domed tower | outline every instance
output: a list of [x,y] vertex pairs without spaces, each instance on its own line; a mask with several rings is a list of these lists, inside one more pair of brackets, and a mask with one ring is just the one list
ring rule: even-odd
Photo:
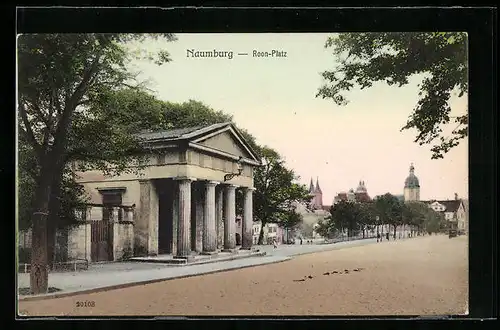
[[365,182],[363,181],[359,181],[359,184],[357,188],[355,193],[366,193],[367,191],[365,184]]
[[404,200],[407,201],[419,201],[420,199],[420,187],[418,178],[415,176],[414,171],[415,169],[412,162],[410,167],[409,176],[406,178],[404,188]]

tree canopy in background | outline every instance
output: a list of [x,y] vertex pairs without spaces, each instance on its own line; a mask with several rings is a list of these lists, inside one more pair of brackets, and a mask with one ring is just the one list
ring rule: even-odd
[[303,219],[294,211],[294,203],[308,203],[311,197],[306,186],[295,182],[298,178],[293,170],[286,168],[284,161],[276,151],[268,147],[261,147],[259,151],[260,155],[263,159],[264,165],[254,170],[254,185],[256,189],[254,193],[254,218],[262,222],[259,238],[259,244],[262,244],[263,238],[263,228],[267,223],[274,222],[289,228],[294,227],[300,223]]
[[[433,159],[443,158],[445,153],[460,143],[468,134],[468,114],[451,118],[450,113],[451,109],[449,103],[450,98],[455,91],[460,97],[468,92],[468,71],[467,34],[456,32],[411,33],[397,32],[385,33],[371,32],[369,33],[342,33],[328,38],[325,47],[331,48],[338,64],[333,70],[323,72],[322,76],[327,83],[318,89],[317,97],[332,99],[337,105],[346,105],[348,101],[344,93],[356,88],[362,89],[371,87],[374,82],[385,82],[389,85],[402,86],[408,84],[410,77],[419,74],[424,74],[423,80],[419,86],[419,99],[403,130],[417,129],[415,141],[421,145],[434,144],[431,149]],[[444,126],[450,123],[456,125],[450,136],[444,136],[443,131]]]
[[443,215],[430,208],[426,203],[420,202],[410,202],[404,203],[398,200],[396,197],[388,193],[380,196],[371,202],[361,202],[341,201],[333,205],[330,210],[331,215],[318,222],[316,232],[325,237],[330,238],[342,235],[347,231],[347,236],[352,237],[358,235],[361,231],[365,237],[366,230],[374,230],[377,226],[386,225],[390,225],[394,236],[397,229],[406,226],[413,231],[420,232],[436,233],[446,229],[446,222]]

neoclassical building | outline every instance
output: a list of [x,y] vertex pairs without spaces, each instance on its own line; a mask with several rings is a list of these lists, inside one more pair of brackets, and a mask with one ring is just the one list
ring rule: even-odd
[[110,220],[125,225],[105,235],[99,235],[99,229],[90,229],[90,249],[85,248],[85,256],[92,260],[116,260],[123,256],[122,250],[127,249],[133,251],[133,256],[150,256],[160,254],[171,254],[175,257],[186,258],[194,254],[211,254],[221,250],[233,250],[236,246],[236,216],[235,197],[237,188],[244,192],[244,201],[241,225],[241,244],[243,249],[250,249],[253,242],[253,233],[252,194],[254,189],[253,178],[253,169],[261,164],[256,154],[233,124],[228,122],[202,127],[193,127],[140,134],[145,148],[151,152],[146,166],[137,172],[125,172],[118,176],[107,176],[97,171],[78,172],[78,182],[83,185],[94,203],[126,210],[123,214],[110,215],[103,212],[97,215],[90,215],[88,220]]
[[404,200],[405,202],[412,201],[420,201],[420,188],[419,181],[417,177],[414,172],[415,172],[415,167],[414,169],[413,163],[411,163],[408,176],[405,180],[404,189]]

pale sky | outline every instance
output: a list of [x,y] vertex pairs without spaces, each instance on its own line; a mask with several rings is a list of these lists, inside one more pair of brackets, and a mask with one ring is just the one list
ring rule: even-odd
[[[418,76],[411,80],[411,84],[401,88],[378,83],[369,89],[352,91],[347,95],[350,102],[347,106],[338,106],[331,100],[314,97],[322,83],[321,72],[332,68],[336,63],[330,49],[325,49],[324,44],[329,34],[177,34],[177,42],[152,41],[144,42],[141,46],[151,52],[163,47],[168,50],[173,61],[160,67],[152,63],[136,61],[133,67],[142,72],[141,79],[148,79],[158,98],[173,102],[184,102],[190,99],[200,101],[213,108],[232,115],[237,125],[248,130],[259,142],[277,150],[300,177],[301,182],[308,185],[311,178],[318,177],[323,193],[323,204],[330,204],[337,193],[356,188],[360,180],[364,180],[370,197],[386,193],[403,194],[404,181],[408,174],[410,163],[414,163],[415,173],[419,179],[421,199],[453,199],[455,193],[464,198],[468,197],[468,141],[464,140],[441,160],[431,160],[430,146],[420,146],[413,142],[415,131],[400,132],[418,99]],[[187,58],[187,49],[203,51],[234,51],[234,58]],[[464,114],[466,110],[467,96],[451,100],[452,115]],[[252,58],[253,50],[270,51],[286,51],[287,57]],[[238,57],[237,52],[250,54]]]

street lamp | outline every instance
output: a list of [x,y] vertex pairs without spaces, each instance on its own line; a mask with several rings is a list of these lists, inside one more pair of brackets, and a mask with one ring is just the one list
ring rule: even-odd
[[241,164],[243,158],[240,155],[237,162],[237,172],[235,173],[229,173],[224,175],[224,181],[228,181],[237,176],[241,175],[243,168]]

